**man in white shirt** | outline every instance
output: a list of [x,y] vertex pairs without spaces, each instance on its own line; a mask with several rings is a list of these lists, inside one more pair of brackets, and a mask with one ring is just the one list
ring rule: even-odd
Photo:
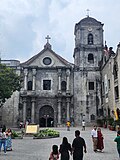
[[94,126],[93,131],[92,129],[91,133],[93,144],[93,148],[94,152],[97,152],[97,136],[98,138],[97,131],[97,126]]

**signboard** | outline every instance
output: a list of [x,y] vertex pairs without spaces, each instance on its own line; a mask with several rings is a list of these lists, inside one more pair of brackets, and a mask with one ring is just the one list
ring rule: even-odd
[[27,125],[26,128],[26,134],[31,133],[38,133],[39,129],[39,125]]

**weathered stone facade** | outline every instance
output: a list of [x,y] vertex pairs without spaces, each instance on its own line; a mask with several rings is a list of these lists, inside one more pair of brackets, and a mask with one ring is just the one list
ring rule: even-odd
[[[116,81],[114,78],[113,71],[115,60],[118,64],[119,69],[119,62],[120,47],[118,47],[117,53],[112,56],[105,57],[103,41],[103,24],[95,19],[88,16],[75,25],[75,47],[73,56],[74,58],[74,64],[67,61],[58,55],[52,50],[48,40],[42,51],[24,63],[20,64],[21,71],[20,72],[22,79],[23,77],[22,87],[15,104],[10,104],[13,102],[5,102],[7,107],[3,107],[4,116],[2,119],[3,123],[9,125],[15,125],[19,122],[28,120],[32,123],[36,123],[42,126],[58,126],[65,125],[68,120],[77,125],[81,125],[81,122],[83,119],[89,124],[93,122],[94,123],[98,117],[100,118],[112,114],[113,106],[116,104],[119,109],[119,95],[117,95],[117,101],[114,100],[115,95],[114,91],[114,87],[118,84],[118,91],[119,89],[119,82],[120,74],[118,74],[118,78]],[[107,86],[104,84],[108,84],[108,79],[110,83],[111,88],[105,90],[103,89]],[[9,114],[9,120],[6,116]]]
[[101,62],[102,62],[101,66],[101,70],[102,88],[102,110],[103,114],[102,116],[106,117],[104,118],[110,117],[114,117],[116,119],[114,115],[115,108],[116,109],[117,109],[119,113],[120,105],[120,97],[119,93],[120,89],[120,43],[117,48],[116,54],[110,49],[104,52]]
[[102,24],[96,20],[90,17],[89,17],[82,19],[80,22],[75,25],[75,30],[74,35],[75,33],[75,40],[74,61],[75,66],[74,71],[74,108],[75,124],[79,124],[84,118],[86,122],[90,122],[95,121],[98,115],[98,111],[101,106],[101,100],[100,102],[101,97],[100,88],[100,73],[99,62],[101,59],[103,51],[103,24]]

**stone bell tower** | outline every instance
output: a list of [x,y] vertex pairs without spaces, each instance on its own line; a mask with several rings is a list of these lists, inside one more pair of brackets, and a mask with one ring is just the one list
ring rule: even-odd
[[79,125],[80,125],[82,120],[84,119],[87,123],[94,122],[99,114],[99,110],[101,106],[100,84],[100,80],[101,80],[100,76],[99,61],[101,60],[103,49],[103,24],[95,19],[91,17],[87,16],[87,17],[83,19],[78,23],[75,24],[75,28],[74,33],[75,37],[75,41],[74,56],[73,54],[74,60],[74,107],[75,123]]

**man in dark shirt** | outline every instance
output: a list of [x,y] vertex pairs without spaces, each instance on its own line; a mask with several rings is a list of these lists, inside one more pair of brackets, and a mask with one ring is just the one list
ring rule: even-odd
[[85,140],[81,137],[80,136],[80,132],[81,131],[77,130],[75,132],[75,137],[76,137],[73,141],[72,145],[73,153],[73,160],[83,160],[83,148],[84,146],[84,151],[86,154],[87,150],[86,152],[86,147]]

